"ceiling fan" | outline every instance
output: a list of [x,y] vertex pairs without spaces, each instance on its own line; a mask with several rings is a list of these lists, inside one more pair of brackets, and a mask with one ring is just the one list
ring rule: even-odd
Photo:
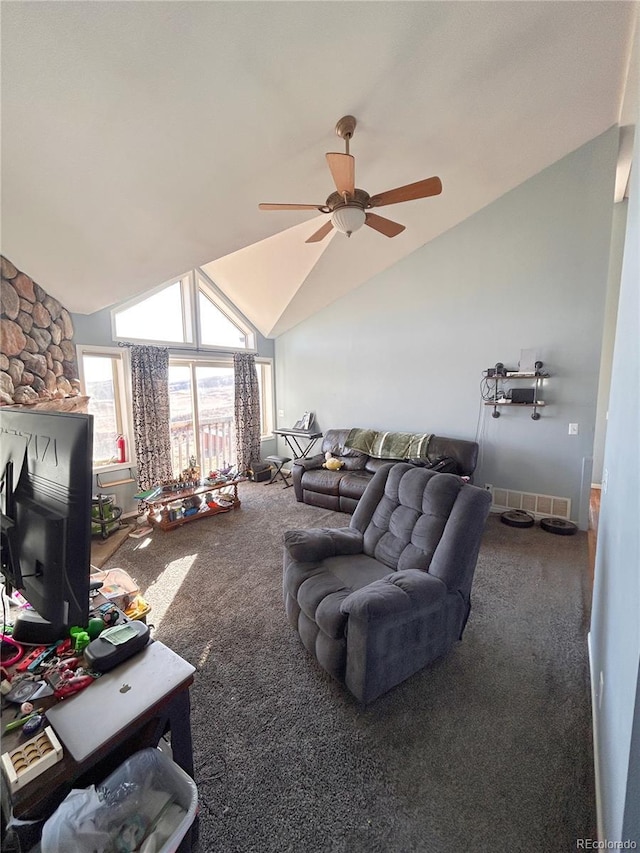
[[312,243],[322,241],[334,227],[348,237],[365,224],[389,238],[396,236],[405,230],[405,226],[371,212],[371,208],[434,196],[442,192],[442,183],[438,177],[429,178],[372,196],[365,191],[355,187],[355,159],[349,152],[349,144],[356,128],[356,119],[351,115],[340,118],[335,128],[337,135],[345,140],[345,153],[327,153],[326,157],[337,191],[330,194],[324,204],[291,204],[259,203],[259,210],[317,210],[322,213],[331,214],[331,218],[304,242]]

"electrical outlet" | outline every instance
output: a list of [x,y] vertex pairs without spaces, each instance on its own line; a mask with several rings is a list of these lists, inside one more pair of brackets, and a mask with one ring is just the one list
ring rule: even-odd
[[486,482],[484,487],[486,491],[492,492],[493,488],[493,485]]
[[284,418],[285,413],[284,410],[280,409],[278,411],[278,417],[280,418]]

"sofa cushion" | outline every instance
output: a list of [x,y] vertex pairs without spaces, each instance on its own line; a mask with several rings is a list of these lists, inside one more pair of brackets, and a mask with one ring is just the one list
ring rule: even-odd
[[361,497],[366,487],[372,478],[373,474],[365,470],[360,471],[350,471],[341,478],[340,483],[339,492],[341,497],[347,497],[357,499]]
[[336,471],[331,471],[321,468],[304,472],[302,479],[302,483],[303,489],[315,492],[322,494],[338,496],[341,479],[348,473],[343,469]]
[[338,457],[339,461],[343,463],[343,470],[350,471],[363,471],[369,458],[362,453],[355,452],[354,455],[342,455]]
[[401,460],[377,459],[378,458],[369,457],[366,462],[365,466],[365,470],[373,474],[377,472],[379,468],[388,463],[392,461],[403,461]]
[[350,431],[346,429],[333,429],[326,432],[322,445],[322,455],[326,454],[327,451],[344,463],[346,470],[363,470],[369,457],[358,450],[347,448],[344,443]]

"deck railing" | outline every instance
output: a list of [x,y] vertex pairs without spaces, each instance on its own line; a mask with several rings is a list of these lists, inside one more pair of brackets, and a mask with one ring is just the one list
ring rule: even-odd
[[198,457],[202,476],[206,476],[211,471],[227,467],[234,464],[236,460],[235,439],[235,430],[233,419],[229,417],[206,423],[200,424],[197,436],[194,436],[191,424],[171,425],[171,438],[172,466],[175,477],[179,475],[183,470],[189,467],[189,461],[192,456]]

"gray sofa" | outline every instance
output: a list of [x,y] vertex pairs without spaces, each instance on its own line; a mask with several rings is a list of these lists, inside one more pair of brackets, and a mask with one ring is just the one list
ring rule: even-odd
[[464,482],[460,477],[402,463],[385,463],[372,478],[346,528],[294,530],[285,533],[283,588],[287,616],[307,649],[330,675],[343,682],[355,697],[366,704],[444,654],[461,637],[470,611],[470,593],[481,539],[491,502],[490,493]]
[[[353,513],[368,484],[380,467],[389,463],[390,459],[377,459],[345,446],[345,442],[349,434],[350,429],[330,429],[325,433],[320,453],[308,458],[295,459],[292,468],[292,478],[297,501],[325,508],[348,513]],[[453,473],[470,478],[476,466],[479,446],[476,442],[433,435],[428,443],[428,458],[434,460],[444,456],[453,459],[457,469]],[[327,450],[345,464],[338,472],[322,468]]]

